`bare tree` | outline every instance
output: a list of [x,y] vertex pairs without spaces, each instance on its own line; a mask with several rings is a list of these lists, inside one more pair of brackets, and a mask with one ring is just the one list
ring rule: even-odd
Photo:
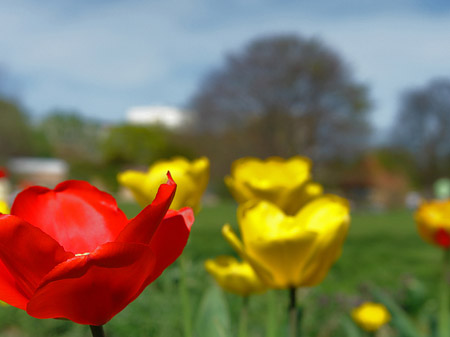
[[398,116],[392,131],[392,139],[394,144],[400,147],[407,149],[415,157],[421,176],[423,183],[429,185],[436,179],[442,175],[448,174],[448,168],[450,152],[450,79],[434,79],[425,87],[409,90],[403,95]]
[[197,125],[202,132],[228,132],[232,130],[245,133],[249,144],[253,144],[255,153],[264,148],[264,155],[281,155],[285,156],[301,153],[309,156],[315,160],[354,153],[363,147],[368,139],[370,129],[367,119],[369,105],[366,87],[354,81],[348,67],[335,52],[316,39],[307,39],[294,35],[284,35],[258,39],[247,45],[243,51],[227,56],[224,66],[211,72],[205,79],[192,99],[190,105],[197,118]]

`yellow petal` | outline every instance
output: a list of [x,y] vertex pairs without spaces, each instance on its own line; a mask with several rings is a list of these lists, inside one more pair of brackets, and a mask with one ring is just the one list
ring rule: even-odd
[[295,215],[304,205],[318,197],[323,194],[323,189],[322,185],[312,181],[308,181],[301,186],[301,188],[292,191],[290,195],[286,198],[287,200],[283,202],[283,206],[280,206],[286,214],[291,215]]
[[268,202],[250,202],[239,206],[237,215],[243,240],[243,243],[239,243],[239,250],[246,252],[244,258],[251,258],[272,274],[273,281],[268,283],[273,287],[282,288],[314,285],[322,281],[332,264],[340,255],[343,242],[347,234],[349,223],[349,206],[346,200],[337,196],[325,195],[311,201],[295,216],[286,215],[276,206]]
[[268,268],[273,276],[273,282],[269,283],[273,287],[282,289],[300,286],[299,272],[303,269],[306,262],[313,251],[315,234],[311,232],[304,232],[294,237],[287,237],[276,239],[269,241],[254,242],[248,247],[249,255],[262,264],[267,270]]
[[265,190],[270,189],[274,186],[281,187],[301,185],[310,178],[311,161],[307,158],[298,156],[294,156],[286,160],[279,157],[270,157],[265,160],[252,157],[248,157],[239,159],[232,164],[232,177],[239,181],[246,181],[253,187],[260,190]]
[[209,181],[210,165],[209,159],[205,157],[202,157],[197,159],[192,162],[191,173],[192,176],[194,180],[198,182],[199,187],[200,188],[198,189],[205,190],[207,186]]
[[376,331],[383,325],[389,322],[391,317],[387,309],[381,304],[370,302],[365,302],[360,306],[352,311],[352,317],[355,322],[363,329],[367,331]]
[[241,204],[249,200],[267,200],[277,205],[286,212],[290,213],[292,209],[298,210],[299,205],[292,205],[294,200],[297,200],[303,185],[310,179],[310,175],[311,161],[304,157],[296,156],[286,160],[279,157],[271,157],[264,160],[252,157],[241,158],[237,160],[232,164],[231,175],[225,178],[225,182],[234,198]]
[[238,208],[238,218],[245,248],[248,256],[259,262],[265,269],[269,270],[273,277],[272,287],[285,288],[299,285],[299,275],[309,257],[313,252],[315,241],[317,234],[313,231],[308,230],[300,223],[296,222],[294,217],[287,216],[277,207],[270,203],[262,201],[258,203],[250,202],[246,204],[242,205]]
[[310,181],[303,185],[301,192],[300,199],[301,197],[301,205],[303,205],[316,198],[322,195],[323,193],[323,186],[316,182]]
[[248,242],[259,241],[265,241],[298,235],[302,235],[304,231],[304,227],[296,221],[294,217],[288,216],[279,208],[275,205],[266,201],[249,201],[251,202],[239,205],[237,212],[237,216],[245,246]]
[[246,255],[244,247],[241,240],[239,239],[229,224],[225,224],[222,228],[222,234],[227,241],[230,245],[239,255],[242,259],[246,259]]
[[323,194],[323,186],[320,184],[316,182],[309,182],[303,187],[304,193],[308,198],[313,198]]
[[241,258],[251,264],[251,265],[260,278],[267,284],[271,284],[274,282],[274,278],[271,272],[264,267],[260,262],[248,254],[243,245],[241,241],[234,232],[229,224],[225,224],[222,229],[222,233],[224,237],[234,250],[238,253]]
[[147,173],[132,171],[125,172],[118,177],[120,183],[130,188],[135,198],[141,205],[145,206],[153,200],[161,183],[164,183],[167,179],[166,175],[169,170],[177,186],[177,190],[175,196],[171,205],[171,209],[179,209],[183,207],[192,207],[195,211],[199,209],[201,199],[209,180],[209,160],[205,157],[200,158],[191,162],[185,158],[181,157],[176,157],[169,160],[164,160],[158,161],[151,166]]
[[225,184],[229,190],[234,199],[239,203],[244,203],[252,198],[252,193],[242,182],[235,179],[231,176],[226,176],[224,179]]
[[265,291],[266,287],[262,282],[248,263],[237,261],[233,256],[220,256],[214,259],[210,259],[205,262],[205,268],[215,279],[221,287],[230,292],[243,296],[247,296],[254,293],[259,293]]
[[[153,181],[160,181],[161,177],[165,177],[167,171],[170,171],[172,177],[177,184],[177,190],[171,206],[172,209],[179,209],[183,207],[190,207],[196,210],[198,210],[202,196],[207,186],[209,178],[209,162],[207,158],[203,157],[191,162],[182,157],[176,157],[170,160],[165,160],[159,161],[152,165],[148,172],[148,177]],[[148,186],[149,190],[152,190],[152,194],[156,194],[157,187],[154,183],[152,187]]]
[[346,228],[348,228],[349,220],[349,204],[347,200],[335,195],[327,194],[312,201],[299,211],[295,217],[297,222],[304,223],[306,228],[317,232],[320,234],[327,234],[331,230],[341,226],[344,224]]
[[0,200],[0,213],[3,214],[9,214],[10,211],[8,205],[5,201]]
[[347,200],[333,195],[325,195],[308,203],[296,216],[296,221],[303,224],[308,230],[316,232],[317,236],[315,242],[314,253],[309,256],[304,268],[301,272],[300,279],[300,283],[304,286],[311,286],[320,283],[326,275],[332,264],[337,260],[341,253],[341,248],[348,231],[350,218],[349,213],[349,205]]
[[147,177],[145,173],[131,170],[126,171],[118,174],[118,180],[120,184],[128,188],[129,188],[137,202],[143,207],[144,207],[151,203],[154,197],[152,197],[150,193],[147,193],[145,188],[142,188],[145,184]]

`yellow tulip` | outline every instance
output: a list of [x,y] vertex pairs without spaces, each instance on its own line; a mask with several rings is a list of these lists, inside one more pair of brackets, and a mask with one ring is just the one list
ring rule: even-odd
[[264,292],[266,290],[266,286],[262,282],[253,269],[247,262],[240,262],[232,256],[220,256],[214,259],[208,259],[205,263],[205,268],[214,278],[222,288],[232,293],[242,296],[247,296],[251,294]]
[[129,188],[138,203],[144,207],[152,202],[161,183],[164,183],[167,179],[167,171],[170,171],[172,177],[177,184],[177,190],[173,201],[171,205],[171,209],[179,209],[183,207],[191,207],[197,212],[200,206],[201,197],[206,189],[209,179],[209,160],[205,157],[190,161],[182,157],[176,157],[170,160],[161,160],[151,165],[147,173],[131,170],[119,173],[118,178],[119,183]]
[[445,248],[450,248],[450,200],[434,200],[432,201],[424,202],[415,213],[415,219],[417,223],[420,236],[427,242],[438,245]]
[[0,200],[0,213],[3,214],[9,214],[9,210],[10,212],[8,205],[5,201]]
[[229,225],[225,225],[222,232],[227,240],[240,255],[251,264],[263,281],[273,288],[287,288],[316,285],[323,280],[331,266],[341,254],[341,247],[345,239],[349,225],[349,204],[345,199],[332,195],[323,195],[308,203],[294,216],[287,215],[276,206],[266,201],[256,202],[250,202],[239,206],[237,214],[242,240],[238,238]]
[[354,309],[351,314],[353,319],[363,330],[371,332],[376,331],[382,326],[390,321],[391,316],[387,309],[381,304],[369,302],[365,302],[360,306]]
[[294,214],[308,201],[317,196],[322,194],[322,188],[319,184],[310,182],[310,177],[311,161],[307,158],[299,156],[295,156],[288,159],[284,159],[279,157],[271,157],[264,160],[252,157],[247,157],[236,160],[232,165],[231,171],[231,175],[225,177],[225,182],[231,193],[238,203],[244,203],[250,200],[266,200],[276,205],[288,214]]

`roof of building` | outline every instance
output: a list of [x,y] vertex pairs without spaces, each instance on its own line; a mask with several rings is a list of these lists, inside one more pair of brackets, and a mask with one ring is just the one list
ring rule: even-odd
[[166,106],[139,106],[130,108],[126,113],[126,121],[133,124],[161,124],[168,127],[177,127],[182,125],[185,118],[182,110],[174,107]]

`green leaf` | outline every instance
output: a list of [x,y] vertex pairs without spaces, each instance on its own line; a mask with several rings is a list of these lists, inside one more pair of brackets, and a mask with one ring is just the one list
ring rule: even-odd
[[423,337],[406,313],[393,299],[380,289],[374,286],[371,286],[370,290],[375,300],[383,304],[387,308],[390,313],[392,317],[391,321],[391,325],[397,328],[399,333],[401,337]]
[[348,315],[343,315],[341,319],[340,318],[341,325],[345,333],[345,336],[350,337],[361,337],[361,331],[353,321]]
[[222,337],[227,337],[231,336],[230,329],[230,319],[228,307],[222,290],[218,286],[213,285],[204,293],[196,319],[194,334],[195,337],[209,337],[213,336]]

